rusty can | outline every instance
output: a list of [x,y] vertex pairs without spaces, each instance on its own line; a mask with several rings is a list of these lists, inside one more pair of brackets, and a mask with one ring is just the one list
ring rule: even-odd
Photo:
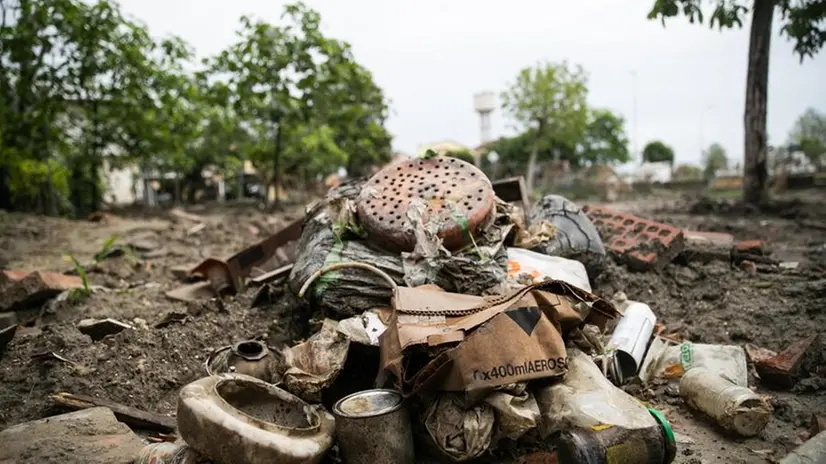
[[185,442],[180,441],[172,443],[168,442],[154,443],[143,447],[134,462],[134,464],[196,464],[198,459],[197,454]]
[[568,464],[669,464],[675,459],[677,450],[675,437],[666,419],[656,410],[648,409],[658,422],[656,426],[634,429],[611,425],[602,425],[589,428],[576,428],[561,432],[557,437],[555,443],[560,462]]
[[408,413],[403,404],[403,397],[397,391],[382,389],[372,389],[358,392],[345,397],[334,404],[333,411],[336,418],[336,431],[340,449],[345,462],[349,464],[371,464],[380,463],[411,464],[415,463],[412,431]]

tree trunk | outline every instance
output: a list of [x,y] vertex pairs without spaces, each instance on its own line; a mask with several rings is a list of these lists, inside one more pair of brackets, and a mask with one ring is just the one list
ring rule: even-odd
[[541,120],[536,133],[536,138],[529,159],[527,169],[526,188],[529,194],[533,194],[534,182],[536,175],[536,166],[539,149],[539,145],[543,132],[544,126]]
[[273,209],[276,210],[280,207],[279,188],[281,182],[280,161],[281,150],[282,132],[280,118],[276,118],[274,122],[276,123],[275,131],[274,152],[273,167],[274,169],[273,176],[275,187]]
[[744,182],[744,199],[747,204],[757,205],[764,203],[767,198],[766,186],[767,182],[767,91],[772,19],[776,0],[755,0],[753,11],[748,59],[748,67],[744,121],[745,145]]

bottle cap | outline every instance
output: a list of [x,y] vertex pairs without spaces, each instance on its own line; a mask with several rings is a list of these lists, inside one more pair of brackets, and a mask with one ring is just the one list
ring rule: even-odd
[[671,428],[669,423],[662,413],[655,409],[649,408],[648,410],[650,413],[660,425],[665,439],[665,464],[669,464],[676,458],[677,448],[676,439],[673,431]]

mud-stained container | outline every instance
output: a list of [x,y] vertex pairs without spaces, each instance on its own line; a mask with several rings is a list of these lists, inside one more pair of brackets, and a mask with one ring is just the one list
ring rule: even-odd
[[223,373],[235,373],[247,375],[272,383],[277,381],[276,375],[277,361],[271,350],[263,342],[256,340],[244,340],[231,345],[220,348],[212,352],[205,362],[205,369],[208,375],[213,375]]
[[273,385],[253,377],[240,374],[221,374],[200,379],[185,386],[180,390],[177,412],[177,421],[181,438],[203,457],[219,463],[248,464],[313,464],[321,461],[333,443],[335,427],[333,416],[320,405],[312,405]]
[[722,427],[741,436],[748,437],[757,435],[765,428],[771,417],[772,408],[768,401],[756,394],[748,388],[737,385],[715,373],[704,368],[694,368],[687,371],[681,379],[679,388],[680,394],[689,405],[705,413],[716,421]]
[[649,410],[657,421],[657,425],[645,428],[631,429],[619,426],[607,425],[594,426],[589,428],[575,428],[561,432],[556,438],[555,443],[560,463],[571,464],[669,464],[676,458],[676,440],[668,422],[658,411]]
[[338,401],[332,409],[336,419],[336,430],[339,447],[345,462],[349,464],[376,464],[380,463],[411,464],[415,462],[412,432],[408,413],[403,404],[403,397],[397,391],[382,389],[375,389],[354,393]]

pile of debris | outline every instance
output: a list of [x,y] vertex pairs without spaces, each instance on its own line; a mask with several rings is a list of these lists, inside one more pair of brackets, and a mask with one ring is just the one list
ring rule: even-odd
[[[49,460],[39,449],[72,453],[81,462],[190,463],[262,463],[470,461],[487,455],[518,455],[527,462],[593,463],[597,462],[670,463],[676,458],[678,438],[664,415],[625,391],[630,384],[675,385],[686,404],[700,411],[729,434],[746,437],[760,434],[773,415],[770,400],[749,389],[748,358],[764,384],[783,388],[826,381],[818,337],[806,338],[778,354],[753,346],[694,344],[666,332],[649,305],[619,295],[608,301],[592,293],[591,283],[603,271],[608,255],[632,269],[657,271],[675,259],[722,260],[757,273],[795,265],[770,259],[759,242],[735,242],[731,235],[687,231],[599,206],[579,207],[561,196],[549,195],[531,206],[520,178],[491,183],[480,170],[457,159],[429,156],[390,165],[369,180],[340,185],[284,230],[226,259],[210,259],[180,271],[196,281],[166,294],[171,298],[189,302],[242,292],[249,286],[259,286],[255,305],[289,293],[307,304],[319,330],[293,346],[274,347],[260,340],[241,340],[213,351],[204,362],[204,376],[180,389],[175,420],[82,395],[56,395],[55,401],[78,412],[15,426],[0,432],[0,462],[26,456]],[[6,274],[2,293],[8,309],[81,287],[83,282],[35,273],[27,276]],[[802,447],[782,462],[825,459],[826,435],[821,424]],[[81,321],[77,328],[97,341],[131,326],[107,318]],[[118,421],[140,430],[155,430],[149,445]],[[16,333],[13,325],[0,332],[0,352]],[[87,435],[83,448],[72,447],[74,435]]]

